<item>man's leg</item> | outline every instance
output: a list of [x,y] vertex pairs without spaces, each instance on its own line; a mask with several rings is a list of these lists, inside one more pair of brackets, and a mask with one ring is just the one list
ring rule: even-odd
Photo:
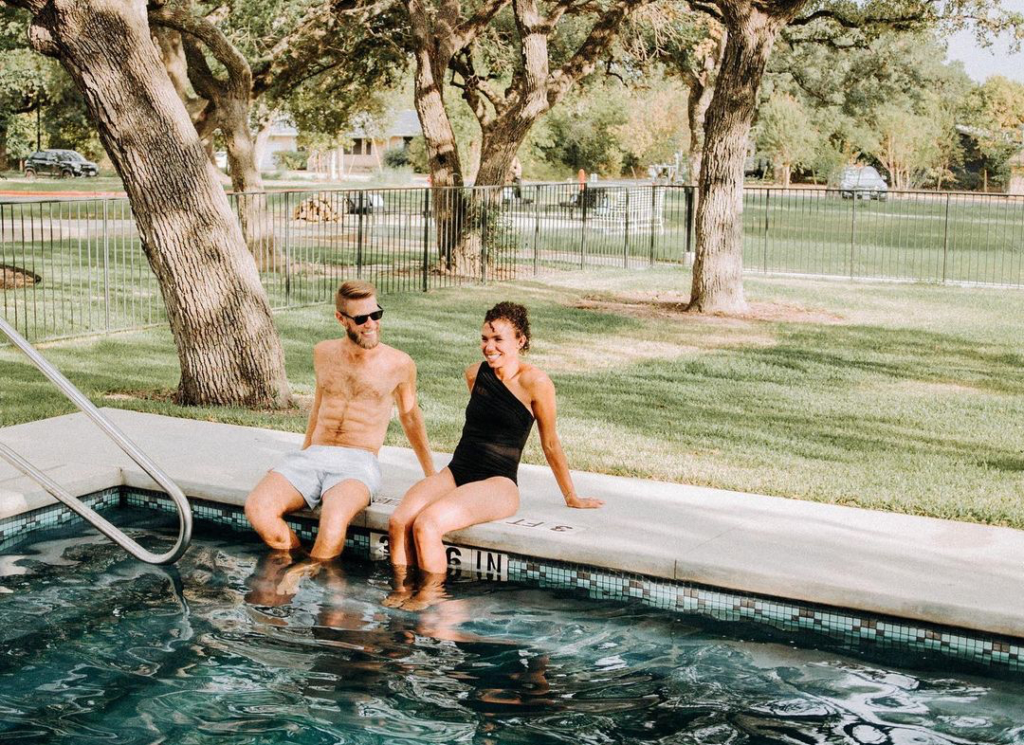
[[321,514],[316,541],[310,555],[313,559],[322,560],[332,559],[342,553],[349,523],[358,513],[370,504],[370,492],[368,487],[360,481],[349,479],[335,485],[323,493],[321,508]]
[[305,507],[306,503],[302,496],[286,478],[280,474],[272,471],[267,474],[247,498],[245,506],[246,517],[263,540],[273,549],[286,550],[297,548],[301,545],[299,539],[283,519],[284,515]]

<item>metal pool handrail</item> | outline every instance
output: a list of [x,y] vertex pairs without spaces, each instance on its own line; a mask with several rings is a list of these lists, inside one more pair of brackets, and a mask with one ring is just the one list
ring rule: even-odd
[[13,327],[0,316],[0,329],[33,363],[51,382],[101,429],[166,491],[174,503],[179,514],[179,531],[177,540],[170,550],[161,555],[148,551],[92,509],[73,496],[6,445],[0,442],[0,454],[16,468],[42,486],[48,492],[90,523],[106,536],[139,560],[153,564],[170,564],[176,562],[189,547],[192,529],[192,513],[186,497],[174,482],[107,417],[46,359]]

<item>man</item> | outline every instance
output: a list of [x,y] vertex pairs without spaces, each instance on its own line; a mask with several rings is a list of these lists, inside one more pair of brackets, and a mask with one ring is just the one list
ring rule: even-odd
[[377,303],[375,287],[367,282],[344,281],[336,293],[336,318],[346,331],[344,338],[322,341],[313,350],[316,388],[304,442],[300,451],[288,455],[279,466],[267,473],[247,499],[244,512],[252,525],[270,548],[287,550],[299,547],[301,542],[284,520],[285,515],[301,508],[322,506],[318,534],[310,556],[319,560],[331,559],[342,552],[349,522],[368,505],[382,484],[377,454],[384,441],[393,402],[397,405],[400,422],[426,476],[435,473],[421,412],[417,404],[415,364],[407,354],[380,342],[380,320],[384,312]]
[[521,163],[517,156],[515,156],[512,163],[511,170],[511,177],[514,197],[517,199],[522,199],[522,173],[523,171]]

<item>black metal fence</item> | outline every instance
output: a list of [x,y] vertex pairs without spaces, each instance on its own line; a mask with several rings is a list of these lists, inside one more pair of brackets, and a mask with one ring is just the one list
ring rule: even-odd
[[889,192],[885,194],[845,194],[825,188],[746,188],[744,202],[744,267],[748,271],[869,279],[1024,287],[1024,195],[1001,195],[958,192]]
[[[669,200],[665,189],[647,184],[580,188],[577,184],[547,184],[500,188],[433,189],[411,188],[272,192],[229,196],[256,261],[273,308],[284,308],[328,301],[342,278],[363,278],[374,282],[382,293],[425,291],[468,283],[536,276],[549,271],[574,271],[594,267],[640,267],[659,261],[680,261],[688,245],[686,206],[690,197],[682,191]],[[0,265],[3,272],[0,312],[28,338],[35,341],[137,328],[165,321],[159,289],[146,260],[126,198],[24,201],[0,204]]]
[[[525,278],[557,271],[645,267],[662,262],[685,263],[694,248],[694,202],[691,188],[637,183],[578,186],[574,183],[497,188],[435,189],[414,188],[275,192],[231,195],[231,202],[259,266],[272,306],[279,308],[326,302],[341,279],[357,277],[373,281],[383,293],[432,290],[472,282]],[[754,188],[744,191],[744,267],[753,272],[937,282],[1024,286],[1024,197],[960,193],[890,192],[885,199],[845,198],[834,190]],[[159,288],[144,256],[126,198],[8,202],[0,205],[0,313],[33,341],[136,328],[165,321]]]

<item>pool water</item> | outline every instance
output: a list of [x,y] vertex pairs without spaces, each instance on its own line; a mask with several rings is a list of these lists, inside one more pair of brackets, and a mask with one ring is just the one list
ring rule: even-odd
[[[791,642],[755,627],[705,621],[631,604],[598,603],[572,593],[477,581],[451,581],[446,596],[423,610],[393,609],[392,578],[386,565],[349,560],[322,567],[271,555],[260,545],[225,531],[198,526],[193,547],[174,570],[141,565],[92,532],[54,533],[0,557],[0,743],[558,743],[854,743],[920,745],[935,743],[1024,743],[1024,680],[982,677],[921,660],[900,660],[900,668]],[[121,509],[111,518],[139,539],[167,521],[146,511]]]

